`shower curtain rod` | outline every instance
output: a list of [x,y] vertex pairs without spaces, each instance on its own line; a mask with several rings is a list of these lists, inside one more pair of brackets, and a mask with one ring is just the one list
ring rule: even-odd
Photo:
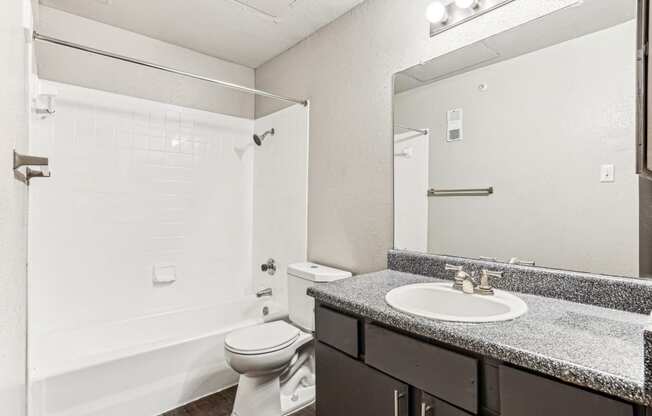
[[290,98],[278,95],[248,87],[199,75],[194,74],[149,62],[136,59],[93,48],[51,37],[34,31],[33,34],[33,39],[78,50],[130,63],[171,73],[182,76],[196,79],[219,85],[223,87],[243,92],[299,104],[304,106],[308,106],[308,101]]

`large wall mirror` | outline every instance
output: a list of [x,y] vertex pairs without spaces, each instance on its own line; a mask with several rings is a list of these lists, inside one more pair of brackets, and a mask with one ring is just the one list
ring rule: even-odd
[[633,0],[587,0],[394,75],[394,147],[395,247],[399,249],[509,262],[535,262],[537,266],[637,277],[652,277],[652,182],[637,174],[637,2]]

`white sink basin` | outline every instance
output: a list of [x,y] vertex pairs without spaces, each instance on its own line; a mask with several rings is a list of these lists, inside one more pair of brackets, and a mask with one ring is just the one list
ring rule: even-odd
[[519,298],[507,292],[496,290],[494,295],[466,294],[452,288],[452,283],[426,283],[403,286],[392,290],[386,295],[386,302],[393,308],[406,313],[427,318],[446,321],[477,323],[503,321],[515,319],[527,312],[527,305]]

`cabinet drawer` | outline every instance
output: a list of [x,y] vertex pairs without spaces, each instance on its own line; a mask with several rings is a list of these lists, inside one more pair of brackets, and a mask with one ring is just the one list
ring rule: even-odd
[[436,397],[474,414],[478,412],[478,360],[405,336],[390,331],[372,324],[367,324],[365,332],[365,362],[370,365],[426,392]]
[[319,305],[315,311],[315,324],[317,339],[322,342],[331,346],[356,358],[359,356],[359,321],[355,318],[343,314]]
[[556,381],[505,366],[500,367],[500,388],[502,416],[547,416],[552,415],[563,416],[634,416],[634,409],[633,405],[613,399]]
[[324,344],[316,342],[316,414],[320,416],[408,416],[409,401],[407,385],[375,370]]

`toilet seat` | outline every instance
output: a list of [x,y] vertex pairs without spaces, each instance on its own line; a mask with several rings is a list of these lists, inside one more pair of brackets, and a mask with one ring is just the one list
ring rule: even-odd
[[285,349],[295,343],[300,336],[301,332],[299,329],[283,321],[276,321],[238,330],[231,333],[225,338],[225,348],[232,353],[243,355],[258,355],[267,354]]

